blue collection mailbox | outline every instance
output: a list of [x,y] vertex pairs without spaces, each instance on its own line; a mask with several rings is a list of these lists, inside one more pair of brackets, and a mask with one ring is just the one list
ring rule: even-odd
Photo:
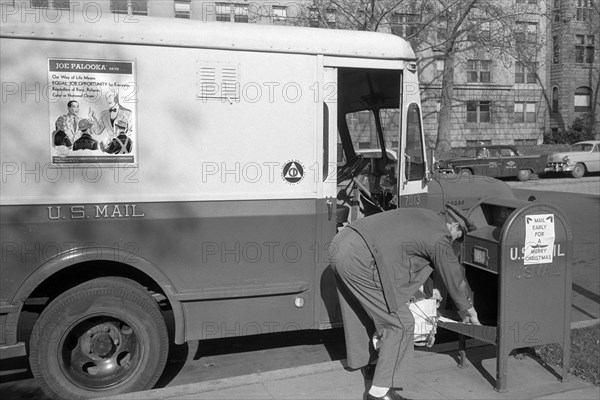
[[557,208],[548,204],[504,198],[482,200],[470,210],[469,215],[478,228],[466,235],[462,248],[462,257],[466,276],[473,292],[474,303],[482,324],[478,326],[459,323],[440,322],[439,326],[459,333],[460,363],[464,363],[465,335],[497,346],[497,368],[496,391],[503,392],[507,390],[507,361],[510,352],[515,349],[554,343],[561,343],[563,351],[561,379],[566,381],[570,354],[571,265],[572,253],[572,234],[564,214]]

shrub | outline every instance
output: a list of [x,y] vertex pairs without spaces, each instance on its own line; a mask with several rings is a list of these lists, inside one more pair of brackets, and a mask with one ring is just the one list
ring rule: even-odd
[[594,132],[588,128],[587,121],[588,117],[576,117],[573,121],[568,129],[564,131],[559,131],[555,134],[551,132],[546,132],[544,135],[544,143],[549,144],[570,144],[585,140],[594,140]]

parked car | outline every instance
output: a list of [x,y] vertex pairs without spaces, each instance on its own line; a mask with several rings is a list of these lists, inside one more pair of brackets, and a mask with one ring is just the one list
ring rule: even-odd
[[437,170],[440,172],[452,172],[462,175],[481,175],[490,176],[495,178],[516,177],[521,181],[525,181],[529,179],[532,174],[538,174],[544,172],[547,162],[547,155],[521,155],[515,147],[503,145],[490,145],[465,148],[462,155],[458,158],[447,160],[440,160],[437,164]]
[[552,154],[548,157],[548,163],[545,171],[549,173],[562,172],[570,172],[574,178],[580,178],[584,176],[586,172],[595,172],[600,171],[600,140],[591,140],[589,141],[583,141],[573,144],[568,152],[560,152]]

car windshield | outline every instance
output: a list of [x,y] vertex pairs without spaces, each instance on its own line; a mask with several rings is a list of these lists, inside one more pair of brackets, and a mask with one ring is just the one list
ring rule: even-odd
[[586,143],[581,143],[573,145],[572,145],[570,149],[572,151],[582,151],[589,152],[592,150],[593,146],[592,144]]

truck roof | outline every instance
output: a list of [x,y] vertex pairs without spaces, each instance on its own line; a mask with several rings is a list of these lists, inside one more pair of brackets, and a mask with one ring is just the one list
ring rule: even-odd
[[187,20],[161,17],[127,16],[116,14],[107,15],[94,19],[73,13],[65,12],[50,19],[48,13],[36,13],[34,9],[27,12],[4,13],[0,31],[0,37],[109,43],[218,49],[281,53],[311,54],[331,56],[369,58],[395,60],[416,60],[414,52],[407,41],[395,35],[373,32],[267,25],[247,23],[205,22],[198,20]]

